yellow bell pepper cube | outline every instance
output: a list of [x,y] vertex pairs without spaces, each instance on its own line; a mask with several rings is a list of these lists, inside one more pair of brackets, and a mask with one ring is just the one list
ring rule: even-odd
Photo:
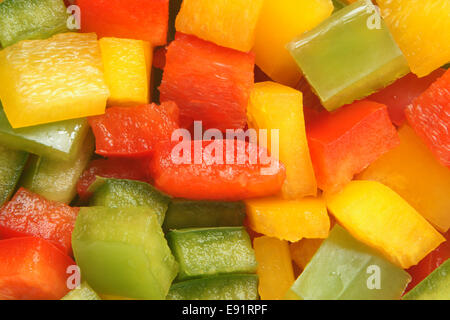
[[423,77],[450,61],[450,1],[446,0],[435,0],[431,1],[417,0],[377,0],[382,15],[395,40],[404,54],[413,73],[420,77]]
[[402,198],[390,188],[376,181],[352,181],[344,187],[342,191],[332,194],[325,193],[328,208],[338,222],[352,234],[355,238],[381,252],[393,263],[405,269],[416,264],[446,239],[438,232],[411,206]]
[[333,11],[334,7],[331,0],[265,0],[262,9],[261,14],[256,29],[255,45],[253,50],[256,56],[256,63],[270,78],[279,83],[293,87],[297,85],[301,77],[301,72],[294,60],[285,47],[291,40],[305,32],[311,30],[324,20],[330,16]]
[[110,96],[108,100],[108,105],[115,106],[130,106],[138,104],[148,104],[150,100],[149,94],[150,76],[152,61],[152,53],[150,43],[146,41],[105,37],[99,40],[104,68],[104,72],[106,83],[110,91]]
[[96,115],[104,113],[109,92],[104,80],[101,56],[96,34],[68,33],[62,33],[45,40],[32,40],[22,41],[0,51],[0,96],[7,117],[12,127],[17,128],[64,120]]
[[258,263],[257,272],[259,279],[259,294],[262,300],[279,300],[283,299],[287,292],[295,281],[291,257],[290,254],[288,242],[274,238],[263,236],[263,237],[254,238],[253,245],[257,262]]
[[290,244],[290,247],[289,247],[292,259],[298,267],[304,270],[306,266],[320,247],[324,239],[302,239],[302,240]]
[[330,220],[327,212],[325,200],[318,198],[306,198],[298,200],[286,200],[279,198],[272,197],[270,198],[264,198],[245,200],[247,210],[248,226],[253,230],[259,233],[282,240],[287,240],[293,242],[299,241],[303,238],[318,238],[322,239],[327,237],[330,229]]
[[263,0],[213,0],[184,0],[182,4],[181,9],[176,19],[176,30],[183,33],[195,35],[200,38],[214,43],[220,46],[226,47],[245,52],[250,51],[254,44],[256,26],[263,2]]
[[423,142],[408,125],[404,125],[399,130],[399,135],[401,142],[399,146],[385,154],[372,164],[362,173],[357,178],[361,180],[373,180],[378,181],[388,186],[400,195],[424,217],[440,231],[444,233],[450,229],[450,202],[448,198],[450,194],[450,170],[439,163]]
[[[259,130],[263,129],[267,130],[268,142],[267,148],[271,151],[273,157],[278,157],[272,148],[272,144],[278,145],[279,160],[285,165],[286,171],[286,179],[282,189],[282,194],[285,199],[297,199],[307,196],[315,196],[317,193],[317,185],[311,160],[306,135],[301,92],[286,86],[271,82],[256,83],[251,93],[247,110],[249,127]],[[278,143],[272,139],[272,130],[278,130]]]

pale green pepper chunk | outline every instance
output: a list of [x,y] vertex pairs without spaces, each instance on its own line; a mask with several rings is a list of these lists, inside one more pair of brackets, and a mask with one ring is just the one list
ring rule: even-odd
[[325,240],[305,269],[295,282],[288,293],[287,298],[292,299],[315,300],[392,300],[400,298],[411,278],[407,272],[389,262],[377,252],[356,240],[344,229],[337,224],[330,233],[329,237]]
[[72,236],[72,245],[75,259],[83,277],[98,294],[135,299],[165,299],[172,282],[177,275],[178,267],[165,238],[156,215],[152,209],[143,207],[127,208],[88,207],[80,210]]
[[82,144],[88,133],[89,127],[87,120],[84,118],[51,123],[23,128],[17,129],[12,128],[0,103],[0,143],[12,149],[26,151],[30,153],[56,160],[68,161],[74,159],[81,148]]
[[287,47],[314,91],[318,96],[326,109],[332,111],[344,105],[365,97],[391,83],[409,72],[409,68],[407,62],[377,10],[370,0],[360,0],[339,10],[315,28],[301,35],[288,44]]
[[86,138],[83,144],[74,159],[67,161],[50,159],[46,157],[32,156],[24,173],[21,182],[23,187],[46,198],[46,199],[60,202],[68,204],[73,200],[76,194],[76,186],[79,179],[91,158],[94,152],[94,135],[90,133]]

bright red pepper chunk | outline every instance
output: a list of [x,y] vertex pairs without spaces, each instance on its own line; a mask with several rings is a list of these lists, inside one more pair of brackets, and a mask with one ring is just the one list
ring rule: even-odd
[[[280,190],[285,178],[285,168],[281,163],[267,155],[266,150],[248,142],[238,142],[234,140],[217,140],[213,141],[200,141],[196,143],[192,141],[174,142],[163,147],[156,153],[151,163],[151,170],[156,187],[174,197],[198,200],[218,200],[235,201],[250,198],[267,196],[275,194]],[[212,151],[213,147],[217,147],[216,152]]]
[[422,139],[431,151],[442,164],[450,168],[450,131],[448,127],[450,123],[450,70],[447,70],[444,75],[437,80],[419,97],[412,103],[405,111],[408,122]]
[[450,230],[444,235],[447,241],[443,243],[437,248],[429,254],[418,264],[408,269],[407,272],[412,276],[412,280],[409,284],[405,292],[405,293],[412,289],[423,280],[438,267],[447,260],[450,259]]
[[176,38],[168,47],[162,83],[160,87],[161,101],[175,101],[180,109],[180,125],[185,128],[189,128],[195,120],[202,121],[204,129],[216,128],[220,130],[245,128],[246,122],[246,111],[249,95],[254,83],[254,54],[241,52],[218,46],[214,44],[197,38],[193,36],[177,33]]
[[166,102],[159,106],[155,104],[145,105],[133,107],[112,107],[107,109],[105,114],[89,118],[89,122],[96,138],[96,153],[108,157],[141,157],[150,155],[155,148],[159,143],[170,140],[173,131],[178,129],[178,117],[179,113],[178,108],[173,102]]
[[34,237],[26,237],[3,240],[0,241],[0,300],[57,300],[62,298],[69,290],[67,283],[68,275],[67,268],[75,263],[71,258],[52,244],[42,239]]
[[77,0],[77,4],[81,10],[81,32],[96,32],[99,38],[106,37],[112,37],[134,39],[148,41],[154,46],[160,46],[166,44],[167,40],[169,9],[169,0],[94,0]]
[[354,175],[359,173],[384,153],[399,145],[400,141],[395,128],[390,121],[386,106],[371,101],[363,100],[343,107],[332,113],[323,112],[307,126],[307,136],[312,160],[319,188],[325,191],[336,191],[350,181]]
[[438,78],[444,74],[445,69],[438,69],[425,77],[419,79],[415,74],[411,73],[396,81],[392,84],[367,98],[372,101],[378,102],[387,106],[392,121],[395,125],[400,126],[406,121],[405,112],[405,108],[409,106],[413,101],[413,100],[419,96]]
[[0,238],[5,239],[19,237],[32,236],[41,238],[52,242],[67,254],[71,254],[71,236],[79,208],[74,208],[62,203],[48,200],[21,187],[11,200],[0,209]]

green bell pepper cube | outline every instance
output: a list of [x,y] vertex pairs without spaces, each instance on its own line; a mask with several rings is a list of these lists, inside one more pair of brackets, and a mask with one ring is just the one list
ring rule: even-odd
[[72,236],[72,246],[76,262],[81,269],[82,276],[91,286],[94,290],[100,294],[137,299],[165,299],[171,285],[177,274],[178,266],[169,248],[156,215],[151,208],[140,207],[132,208],[120,208],[91,207],[80,209]]
[[403,297],[403,300],[450,300],[450,259],[448,259],[443,263],[422,281]]
[[289,43],[287,47],[314,91],[320,99],[323,105],[328,111],[332,111],[344,105],[365,97],[393,82],[410,71],[407,62],[377,10],[370,0],[360,0],[339,10],[315,28],[303,34]]
[[85,138],[89,130],[89,126],[85,118],[79,119],[69,120],[30,127],[17,129],[13,129],[9,123],[1,105],[0,106],[0,143],[12,149],[22,150],[51,159],[67,161],[74,159],[78,153]]
[[290,289],[287,298],[292,299],[315,300],[388,300],[399,299],[410,281],[411,277],[407,272],[389,262],[377,252],[356,240],[344,229],[337,224],[330,233],[329,237],[325,240],[312,259]]
[[163,227],[165,231],[176,229],[190,228],[211,227],[242,226],[246,215],[245,206],[242,202],[225,202],[203,201],[175,200],[170,203],[166,216]]
[[117,179],[97,177],[95,182],[90,186],[89,191],[93,193],[90,199],[90,206],[103,206],[113,208],[136,207],[144,206],[152,208],[158,217],[158,221],[162,224],[171,199],[170,197],[164,194],[149,184],[144,182],[124,179]]
[[24,168],[28,158],[28,153],[21,151],[12,150],[0,145],[0,206],[2,206],[5,202],[9,200],[16,187],[17,184]]
[[256,260],[249,236],[244,227],[222,227],[218,228],[201,228],[177,230],[173,230],[167,234],[169,245],[180,266],[180,272],[177,279],[180,281],[194,278],[210,276],[229,273],[252,273],[256,272]]
[[258,276],[251,274],[229,274],[185,281],[177,283],[172,286],[166,299],[169,300],[258,300]]
[[68,204],[73,200],[76,194],[76,185],[80,177],[90,160],[94,152],[94,136],[90,133],[86,138],[75,158],[69,161],[55,160],[44,157],[32,156],[20,182],[23,187],[48,199]]
[[6,0],[0,3],[0,43],[4,48],[22,40],[39,39],[45,39],[57,33],[67,32],[67,21],[69,16],[63,0]]
[[64,296],[61,300],[101,300],[101,299],[93,289],[85,282],[84,282],[80,284],[80,286],[75,289],[72,290]]

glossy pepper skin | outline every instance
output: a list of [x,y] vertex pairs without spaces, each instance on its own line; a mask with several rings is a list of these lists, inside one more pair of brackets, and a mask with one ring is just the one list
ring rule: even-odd
[[71,119],[76,119],[104,113],[109,92],[104,79],[102,59],[96,33],[61,33],[44,40],[32,40],[19,42],[0,51],[0,94],[5,112],[10,123],[13,128],[21,128]]
[[5,146],[14,149],[24,150],[30,153],[48,158],[54,160],[70,161],[74,159],[81,148],[81,146],[89,130],[89,126],[86,118],[68,120],[24,128],[16,129],[12,128],[2,108],[0,108],[0,143]]
[[357,179],[378,181],[391,188],[403,198],[434,226],[441,232],[446,232],[450,227],[450,203],[448,200],[448,194],[450,194],[450,170],[439,163],[424,143],[411,127],[406,124],[399,128],[398,132],[400,139],[400,145],[383,155],[357,176]]
[[450,28],[450,3],[446,0],[423,1],[421,0],[377,0],[377,3],[381,10],[381,14],[392,34],[395,40],[406,57],[412,72],[418,76],[423,77],[450,61],[450,48],[448,44],[450,41],[450,35],[448,31]]
[[150,43],[146,41],[130,39],[123,39],[111,37],[106,37],[99,40],[104,70],[105,80],[110,92],[110,96],[108,99],[108,105],[113,106],[131,106],[143,104],[148,104],[150,101],[150,87],[152,56],[152,49]]
[[276,238],[293,242],[301,240],[303,238],[327,238],[330,228],[330,220],[327,211],[325,201],[320,198],[306,197],[302,199],[292,200],[286,200],[275,197],[267,197],[258,199],[250,199],[245,201],[247,212],[248,226],[253,230],[259,233]]
[[249,237],[244,227],[221,227],[217,228],[191,228],[171,231],[166,235],[168,243],[179,265],[179,272],[176,280],[181,281],[205,277],[209,277],[221,274],[251,274],[256,272],[257,265],[253,248]]
[[295,62],[285,48],[285,45],[295,37],[314,28],[321,22],[330,16],[333,10],[333,5],[331,0],[264,0],[256,30],[255,44],[253,51],[256,55],[256,64],[269,76],[275,81],[284,85],[293,87],[297,84],[301,77],[301,73]]
[[267,155],[267,151],[250,143],[236,140],[194,141],[173,142],[162,147],[153,156],[150,167],[155,186],[162,191],[174,197],[196,200],[221,200],[234,201],[256,197],[267,196],[277,193],[280,189],[285,179],[285,168],[279,161]]
[[[399,299],[410,280],[410,276],[407,272],[385,259],[376,251],[353,238],[342,226],[336,225],[331,232],[329,236],[322,244],[291,288],[287,295],[287,299],[322,300],[392,300]],[[379,280],[379,285],[374,280],[374,274]]]
[[311,160],[305,129],[305,124],[303,112],[302,93],[297,90],[291,88],[271,81],[256,83],[251,93],[247,109],[248,126],[258,131],[267,132],[267,148],[274,154],[278,149],[278,158],[286,166],[286,180],[282,190],[282,196],[286,199],[300,199],[306,196],[315,196],[317,193],[317,185]]
[[258,264],[257,271],[259,278],[259,293],[262,300],[282,300],[294,282],[294,273],[289,248],[289,242],[265,236],[264,236],[254,239],[253,244],[256,260]]
[[159,143],[170,140],[173,131],[178,128],[178,115],[179,113],[177,105],[171,102],[167,102],[159,106],[155,104],[137,106],[133,107],[109,107],[104,115],[88,118],[96,139],[96,153],[108,157],[140,157],[150,155],[155,149]]
[[129,0],[125,1],[119,0],[77,0],[76,3],[80,8],[82,13],[81,28],[81,32],[94,32],[98,34],[99,38],[106,37],[112,37],[142,40],[150,42],[152,46],[160,46],[166,44],[167,40],[167,36],[169,12],[169,0]]
[[337,221],[351,233],[355,238],[380,252],[393,263],[405,269],[417,264],[429,253],[439,246],[446,239],[437,231],[411,206],[402,198],[390,188],[376,181],[352,181],[344,187],[342,191],[334,193],[325,193],[325,197],[329,211],[333,214]]
[[365,99],[343,107],[332,113],[323,112],[306,128],[311,156],[319,188],[325,191],[336,191],[352,180],[353,176],[364,169],[379,157],[400,143],[397,133],[389,118],[386,106]]
[[66,204],[50,201],[21,187],[12,199],[0,209],[0,238],[4,239],[28,236],[40,237],[51,242],[67,254],[71,254],[71,236],[79,209],[70,207]]
[[225,0],[217,0],[213,1],[207,0],[183,0],[180,11],[177,16],[175,25],[177,30],[184,33],[194,35],[200,38],[214,43],[221,46],[245,52],[252,50],[255,38],[255,29],[264,0],[235,0],[231,1]]
[[75,265],[75,263],[69,256],[49,242],[45,240],[34,237],[19,238],[0,240],[0,300],[59,300],[69,291],[67,284],[68,273],[67,272],[69,266]]
[[97,207],[85,207],[80,210],[72,236],[72,242],[75,259],[81,270],[83,277],[98,294],[102,295],[139,299],[160,300],[165,298],[172,282],[177,274],[178,266],[169,248],[156,215],[151,208],[145,207],[115,208]]
[[14,1],[0,1],[0,45],[4,48],[23,40],[38,39],[44,39],[58,33],[68,32],[67,25],[68,15],[63,0],[42,0],[38,1],[30,0],[16,0]]
[[412,103],[414,99],[420,96],[423,92],[429,88],[431,84],[444,74],[445,69],[439,68],[427,76],[419,79],[415,74],[411,73],[399,79],[392,84],[368,97],[369,100],[384,104],[388,107],[389,114],[392,121],[395,125],[400,126],[406,122],[405,109]]
[[315,28],[300,35],[287,45],[289,51],[327,110],[332,111],[337,109],[356,100],[364,98],[410,72],[407,61],[398,47],[384,22],[378,13],[377,9],[370,0],[360,0],[339,10]]
[[227,48],[221,47],[193,36],[177,33],[175,39],[168,48],[162,83],[160,87],[161,101],[174,101],[180,107],[180,127],[189,128],[195,120],[201,121],[205,129],[214,128],[223,131],[227,129],[243,129],[246,124],[246,111],[248,100],[254,81],[254,54],[241,52]]
[[44,157],[32,156],[29,161],[25,170],[21,178],[21,186],[50,200],[56,201],[68,204],[75,198],[76,192],[76,186],[77,182],[90,160],[94,152],[95,144],[93,135],[90,131],[73,161],[62,161],[54,160]]
[[446,167],[450,168],[450,133],[448,127],[450,123],[450,72],[448,69],[444,75],[435,81],[421,96],[414,100],[412,104],[405,111],[408,122],[422,139],[440,162]]

